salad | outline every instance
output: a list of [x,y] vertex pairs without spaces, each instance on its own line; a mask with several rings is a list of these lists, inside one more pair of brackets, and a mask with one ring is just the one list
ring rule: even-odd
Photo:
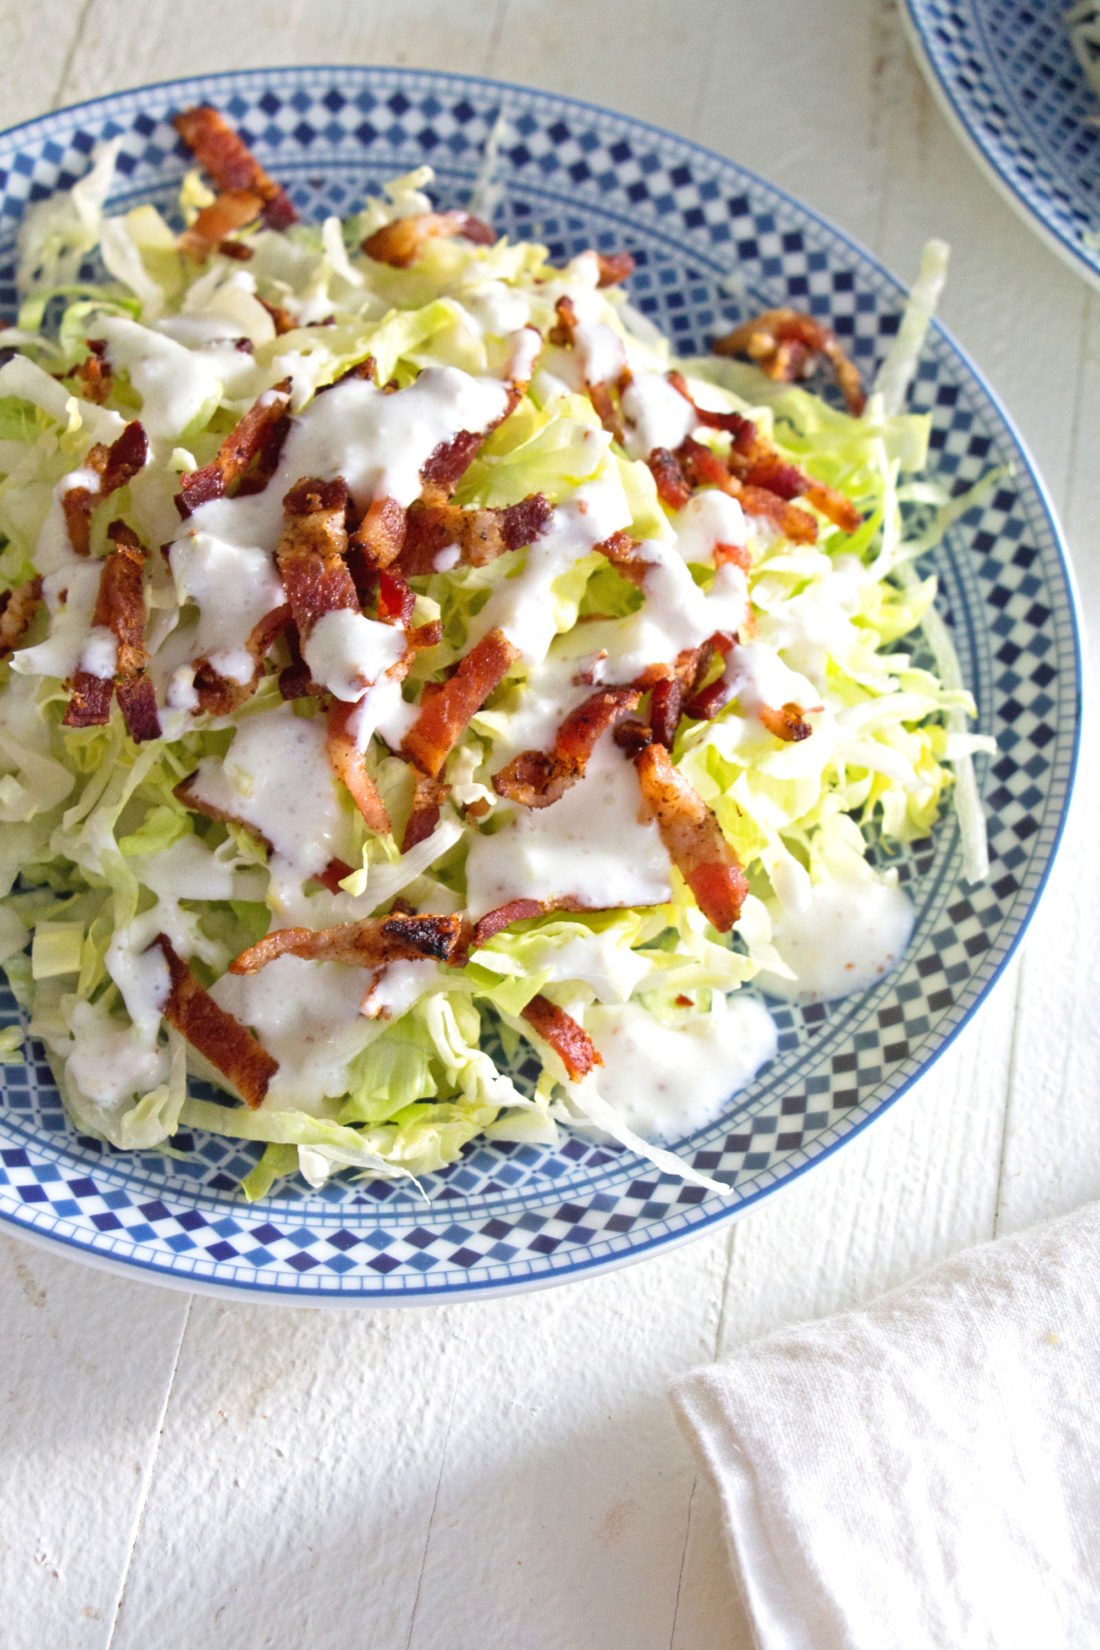
[[[124,1150],[166,1149],[182,1127],[263,1144],[246,1195],[298,1171],[315,1186],[340,1169],[414,1178],[453,1162],[475,1137],[552,1143],[563,1126],[599,1130],[682,1176],[724,1191],[668,1148],[713,1117],[775,1050],[775,1026],[760,993],[805,1000],[861,989],[901,958],[913,919],[896,874],[869,861],[869,832],[886,847],[926,835],[953,791],[972,877],[983,874],[983,835],[965,719],[974,710],[918,560],[966,505],[922,478],[930,422],[900,411],[944,270],[945,249],[933,244],[880,380],[870,396],[828,326],[788,309],[739,325],[707,357],[682,361],[624,293],[632,257],[588,251],[557,268],[536,242],[511,243],[470,212],[435,210],[427,167],[393,182],[354,219],[307,226],[220,114],[200,107],[176,120],[199,165],[181,186],[182,235],[151,205],[105,214],[117,145],[106,145],[74,190],[33,207],[21,231],[19,321],[0,336],[0,958],[77,1127]],[[815,371],[832,375],[844,410],[803,385]],[[213,1081],[218,1100],[189,1094],[189,1076]],[[935,670],[913,661],[918,630]]]

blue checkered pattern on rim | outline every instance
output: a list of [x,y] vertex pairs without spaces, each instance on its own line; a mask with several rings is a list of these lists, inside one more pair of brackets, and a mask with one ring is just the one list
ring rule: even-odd
[[1100,284],[1100,247],[1090,246],[1083,237],[1100,230],[1100,129],[1094,124],[1100,103],[1076,58],[1064,18],[1069,3],[1052,0],[905,0],[910,23],[920,42],[924,62],[947,105],[1019,208],[1030,215],[1078,270]]
[[[0,1217],[27,1231],[176,1282],[312,1301],[406,1301],[479,1290],[529,1287],[628,1259],[727,1217],[810,1166],[868,1121],[916,1078],[968,1017],[1009,957],[1043,884],[1062,824],[1076,751],[1079,681],[1076,630],[1058,535],[1040,485],[990,392],[951,342],[938,331],[930,340],[913,399],[932,413],[935,470],[959,488],[999,461],[1016,470],[955,532],[937,564],[964,671],[1000,751],[981,774],[990,813],[992,876],[979,891],[961,886],[958,833],[951,819],[899,863],[919,916],[905,968],[856,999],[799,1009],[778,1005],[779,1054],[720,1121],[682,1146],[698,1167],[731,1184],[729,1200],[705,1196],[622,1151],[572,1137],[557,1151],[476,1143],[459,1164],[432,1180],[428,1204],[400,1186],[340,1180],[318,1193],[295,1185],[251,1207],[236,1192],[250,1149],[207,1136],[181,1137],[187,1158],[127,1157],[73,1135],[39,1049],[4,1072],[0,1132]],[[500,162],[506,192],[497,222],[512,234],[542,237],[559,256],[592,244],[635,252],[634,300],[687,351],[746,308],[790,301],[830,318],[866,372],[872,370],[899,319],[899,286],[856,247],[789,198],[724,159],[628,118],[531,91],[417,71],[312,68],[206,77],[121,95],[46,117],[0,138],[0,304],[10,305],[13,230],[27,202],[74,181],[99,137],[123,138],[116,200],[170,199],[187,162],[167,119],[180,106],[206,99],[224,108],[309,217],[352,210],[367,188],[428,158],[437,168],[441,200],[462,201],[499,113],[510,123]],[[739,306],[723,295],[734,272],[744,295]],[[18,1015],[8,996],[2,998],[0,1024]]]

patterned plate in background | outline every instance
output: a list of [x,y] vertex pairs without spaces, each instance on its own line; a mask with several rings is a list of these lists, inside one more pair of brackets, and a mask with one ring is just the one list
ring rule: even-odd
[[[687,1186],[627,1152],[575,1136],[557,1150],[475,1143],[461,1162],[428,1182],[430,1202],[399,1186],[341,1178],[319,1192],[293,1185],[250,1207],[236,1189],[250,1149],[200,1134],[176,1137],[186,1156],[125,1156],[77,1135],[66,1120],[40,1048],[28,1047],[26,1065],[0,1068],[0,1217],[19,1232],[66,1246],[71,1253],[181,1285],[298,1302],[407,1302],[538,1286],[642,1256],[733,1216],[827,1155],[897,1097],[927,1068],[985,996],[1017,943],[1043,886],[1064,821],[1076,752],[1079,709],[1079,648],[1061,541],[1044,489],[1006,416],[970,362],[939,329],[929,339],[912,400],[933,413],[933,470],[959,489],[998,463],[1010,477],[956,528],[935,561],[965,675],[999,751],[978,769],[990,820],[992,871],[983,887],[966,889],[953,817],[899,864],[919,917],[905,966],[864,994],[831,1005],[779,1009],[780,1052],[719,1121],[680,1145],[697,1166],[732,1186],[727,1199]],[[50,115],[0,137],[0,313],[11,312],[14,230],[27,204],[80,177],[97,140],[122,137],[114,205],[151,198],[169,207],[187,162],[168,118],[184,105],[209,100],[228,113],[308,217],[354,211],[368,188],[427,159],[436,167],[443,203],[463,202],[499,115],[508,121],[500,151],[500,229],[545,240],[559,259],[588,246],[631,249],[638,263],[631,296],[687,353],[746,310],[790,302],[829,319],[869,375],[896,328],[903,299],[900,285],[848,240],[780,191],[717,155],[634,120],[546,94],[438,73],[350,68],[300,68],[209,76],[122,94]],[[0,1023],[17,1018],[9,996],[0,1000]]]
[[904,0],[902,11],[918,61],[949,120],[974,149],[994,184],[1047,244],[1090,281],[1100,283],[1100,101],[1076,58],[1065,18],[1071,0]]

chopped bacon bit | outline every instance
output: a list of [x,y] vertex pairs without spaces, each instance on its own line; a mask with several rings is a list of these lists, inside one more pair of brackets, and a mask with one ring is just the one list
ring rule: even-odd
[[737,921],[749,887],[742,866],[723,835],[715,815],[673,763],[663,745],[651,743],[634,758],[645,805],[655,821],[665,848],[685,879],[705,917],[721,932],[728,932]]
[[217,249],[223,256],[238,261],[250,261],[254,255],[252,247],[240,242],[227,239],[218,243]]
[[611,386],[605,381],[586,383],[587,393],[603,428],[622,446],[624,440],[624,430],[621,416],[611,392]]
[[122,521],[114,521],[108,531],[114,548],[103,561],[92,624],[110,630],[117,642],[117,659],[113,678],[101,678],[79,669],[73,679],[63,725],[74,727],[102,725],[108,721],[112,691],[116,688],[128,734],[137,743],[161,735],[153,686],[146,674],[144,568],[146,553],[133,531]]
[[578,319],[573,299],[567,294],[558,298],[555,303],[555,311],[558,319],[547,335],[548,342],[558,347],[574,348]]
[[[585,379],[585,388],[603,428],[621,445],[624,439],[622,419],[612,393],[612,383],[606,379],[594,382]],[[547,335],[549,342],[560,347],[575,348],[578,324],[575,305],[571,297],[564,295],[555,302],[555,309],[558,319]],[[632,375],[625,364],[614,385],[620,392],[629,384]]]
[[548,529],[552,516],[552,508],[542,494],[533,494],[514,505],[503,508],[465,509],[453,504],[418,501],[409,507],[405,543],[401,558],[404,571],[411,576],[435,572],[435,558],[452,544],[458,548],[462,565],[483,566],[505,553],[534,543]]
[[552,751],[528,750],[519,754],[494,776],[492,782],[498,794],[525,807],[542,808],[552,804],[585,773],[589,759],[600,736],[638,706],[641,695],[637,689],[628,686],[597,689],[565,718],[557,732]]
[[649,564],[638,556],[639,541],[623,530],[619,530],[592,547],[596,552],[604,555],[625,577],[638,586],[643,584]]
[[201,985],[186,962],[179,957],[168,938],[162,932],[153,943],[160,948],[167,965],[171,984],[170,994],[162,1012],[169,1023],[219,1071],[239,1093],[249,1107],[255,1109],[262,1105],[270,1083],[279,1068],[278,1063],[263,1047],[253,1033],[219,1005]]
[[755,438],[757,429],[754,423],[736,411],[720,411],[702,408],[695,402],[683,374],[676,370],[667,372],[667,381],[690,405],[700,426],[714,428],[730,434],[736,443]]
[[273,322],[276,336],[282,336],[296,329],[297,323],[294,318],[286,308],[264,299],[257,294],[257,300]]
[[396,915],[373,917],[320,930],[293,928],[274,931],[230,962],[230,972],[238,975],[255,973],[280,956],[289,954],[308,960],[332,960],[365,967],[375,967],[399,960],[434,959],[449,963],[457,957],[465,938],[465,920],[456,915]]
[[736,565],[747,573],[752,569],[752,558],[746,546],[723,542],[717,542],[714,547],[714,562],[716,567],[729,564]]
[[392,829],[388,811],[367,768],[365,754],[359,747],[352,730],[352,720],[358,707],[335,699],[329,712],[326,733],[326,752],[335,777],[345,785],[364,820],[370,829],[380,835],[388,835]]
[[[354,363],[333,379],[316,390],[317,395],[326,393],[339,385],[352,380],[368,381],[377,386],[377,363],[374,355],[368,353],[365,357]],[[396,379],[385,387],[388,392],[397,388]]]
[[518,651],[499,628],[487,633],[459,662],[454,673],[426,703],[422,699],[418,718],[402,743],[403,753],[430,777],[437,777],[449,753],[461,736],[469,722],[501,681],[510,666],[518,657]]
[[667,448],[659,447],[653,449],[648,456],[647,463],[655,482],[660,499],[670,510],[677,511],[686,505],[691,496],[691,488],[686,479],[682,468],[675,454]]
[[309,478],[299,481],[284,497],[284,527],[275,558],[301,642],[305,642],[319,619],[326,614],[342,610],[360,611],[360,601],[344,555],[347,545],[346,517],[348,497],[347,484],[341,479],[330,481]]
[[716,652],[721,653],[728,662],[736,639],[725,633],[717,633],[713,638],[704,663],[698,673],[695,682],[689,690],[692,695],[685,706],[685,713],[696,720],[708,720],[713,718],[732,696],[735,680],[729,661],[721,672],[707,687],[700,687]]
[[112,368],[106,357],[106,341],[101,339],[87,339],[88,356],[73,369],[73,376],[77,379],[82,397],[96,404],[103,404],[110,394],[112,379]]
[[405,853],[431,835],[438,823],[442,804],[449,793],[449,786],[439,780],[417,773],[415,777],[412,807],[401,843],[401,852]]
[[381,621],[407,628],[412,617],[415,605],[415,596],[403,574],[389,569],[383,569],[378,575],[378,616]]
[[442,639],[442,621],[437,619],[429,621],[411,629],[407,633],[407,645],[410,653],[424,651],[439,644]]
[[248,190],[232,189],[219,193],[213,202],[201,209],[193,222],[179,237],[179,247],[184,256],[197,263],[203,263],[213,250],[220,248],[223,243],[233,245],[229,237],[236,231],[257,220],[263,209],[263,202],[259,195]]
[[260,682],[264,659],[277,638],[284,633],[290,638],[293,628],[289,606],[283,604],[266,615],[255,625],[244,646],[253,661],[253,672],[248,681],[241,683],[221,676],[213,668],[208,659],[201,657],[194,661],[194,686],[201,710],[213,715],[225,716],[240,708],[256,691]]
[[333,858],[328,863],[323,870],[315,875],[314,880],[327,890],[335,895],[341,893],[340,883],[352,873],[353,868],[341,859]]
[[757,713],[760,720],[770,733],[784,742],[799,742],[811,736],[813,728],[805,719],[801,707],[793,703],[787,703],[778,709],[765,705],[759,706]]
[[91,517],[96,504],[131,481],[144,465],[148,455],[148,442],[143,426],[135,420],[127,424],[115,441],[109,447],[98,443],[89,450],[84,467],[93,471],[100,479],[99,489],[94,491],[82,486],[69,487],[61,496],[61,503],[72,548],[78,555],[89,556],[91,547]]
[[291,387],[290,379],[286,378],[262,394],[222,443],[215,458],[204,467],[182,475],[178,503],[182,516],[190,515],[199,505],[224,495],[228,488],[241,479],[255,460],[263,458],[275,437],[285,438]]
[[485,438],[485,433],[466,431],[460,431],[452,438],[439,443],[422,466],[420,474],[424,486],[440,493],[445,497],[450,497],[468,468]]
[[187,145],[221,191],[248,191],[261,198],[263,219],[271,229],[284,229],[297,219],[297,214],[284,189],[269,176],[238,134],[217,110],[207,106],[198,106],[187,110],[175,117],[173,123]]
[[596,256],[599,272],[597,287],[604,288],[616,285],[629,278],[636,266],[634,257],[628,252],[605,254],[596,252]]
[[845,352],[832,329],[809,315],[785,308],[766,311],[744,323],[711,345],[718,355],[747,355],[771,378],[785,382],[794,382],[810,374],[822,355],[829,361],[850,412],[857,417],[864,411],[866,400],[857,368]]
[[817,522],[808,512],[763,488],[744,484],[731,474],[721,459],[708,447],[688,436],[675,453],[686,479],[692,487],[714,485],[739,499],[746,513],[772,520],[788,538],[800,543],[814,543],[817,538]]
[[618,746],[633,757],[653,742],[654,734],[650,724],[638,718],[630,718],[617,725],[613,731],[613,738]]
[[576,1082],[602,1063],[602,1058],[584,1029],[564,1010],[544,996],[536,994],[522,1011],[522,1017],[542,1040],[548,1043],[559,1056],[570,1078]]
[[475,925],[473,943],[475,947],[481,946],[496,934],[516,923],[535,918],[554,908],[553,903],[527,898],[518,898],[485,914]]
[[672,749],[680,719],[683,700],[683,690],[678,679],[674,675],[656,683],[651,690],[649,721],[654,740],[668,749]]
[[359,524],[349,538],[349,557],[358,554],[371,568],[380,569],[387,567],[401,555],[406,539],[406,512],[396,500],[390,497],[373,500]]
[[422,213],[395,220],[379,229],[362,242],[362,250],[368,257],[396,268],[407,268],[419,259],[428,241],[437,238],[462,238],[481,245],[493,245],[497,238],[492,228],[481,220],[463,211]]
[[0,594],[0,659],[12,652],[31,624],[41,599],[42,578],[37,575],[22,584]]

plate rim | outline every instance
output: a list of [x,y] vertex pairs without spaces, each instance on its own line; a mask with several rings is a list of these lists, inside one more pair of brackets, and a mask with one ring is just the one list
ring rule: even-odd
[[[1046,482],[1020,430],[990,380],[949,328],[933,317],[932,328],[990,405],[1004,428],[1047,523],[1065,589],[1076,681],[1072,702],[1073,736],[1068,754],[1064,794],[1042,870],[1005,951],[971,1004],[923,1062],[869,1113],[805,1161],[787,1168],[780,1179],[745,1193],[735,1202],[711,1199],[697,1205],[689,1223],[676,1231],[646,1235],[621,1252],[587,1258],[570,1251],[537,1274],[481,1281],[471,1277],[433,1285],[424,1274],[414,1287],[396,1291],[360,1275],[353,1290],[323,1279],[308,1288],[291,1288],[257,1273],[241,1281],[178,1272],[165,1261],[109,1251],[58,1232],[39,1229],[18,1218],[19,1206],[0,1203],[0,1229],[43,1249],[63,1252],[100,1270],[173,1289],[229,1300],[306,1307],[403,1307],[498,1298],[593,1277],[669,1251],[746,1215],[765,1199],[774,1197],[856,1138],[921,1081],[982,1008],[1015,957],[1044,894],[1060,850],[1074,799],[1082,742],[1084,656],[1080,598],[1064,529]],[[651,121],[584,98],[490,76],[377,62],[364,64],[312,62],[211,71],[141,83],[50,110],[0,131],[0,145],[57,117],[93,111],[118,101],[193,85],[249,81],[262,84],[276,76],[385,74],[411,80],[428,79],[540,99],[625,123],[735,170],[815,223],[904,299],[910,289],[849,231],[762,174],[718,150]],[[901,15],[907,25],[913,0],[905,0]]]
[[908,42],[926,83],[948,124],[994,189],[1045,246],[1094,288],[1100,289],[1100,257],[1090,257],[1075,239],[1051,226],[1019,188],[1012,168],[1000,159],[999,152],[984,143],[980,124],[969,116],[966,105],[960,103],[949,80],[943,75],[926,39],[924,0],[902,0],[900,15]]

